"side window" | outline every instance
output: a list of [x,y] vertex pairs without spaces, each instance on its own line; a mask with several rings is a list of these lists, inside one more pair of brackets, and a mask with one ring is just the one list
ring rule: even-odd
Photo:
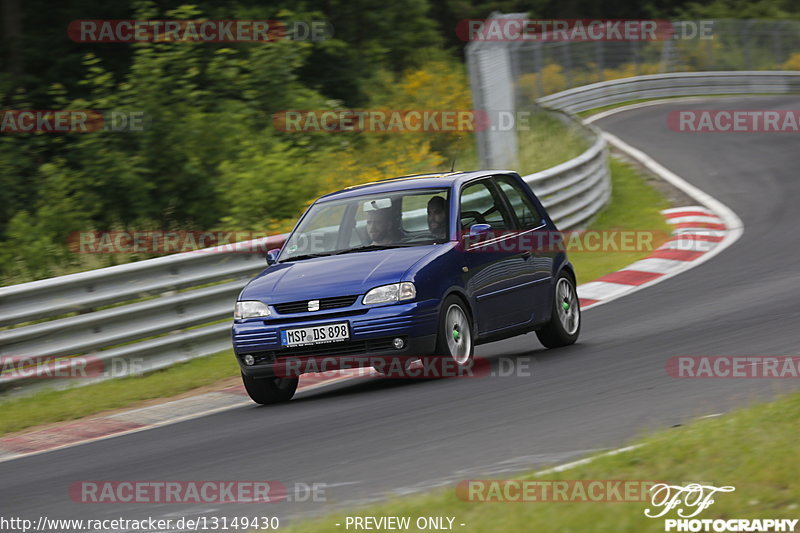
[[[434,192],[408,194],[402,198],[402,215],[401,222],[403,230],[407,233],[423,233],[430,234],[431,230],[429,216],[431,210],[441,213],[441,225],[435,229],[446,235],[448,226],[447,215],[449,208],[447,191],[443,190],[438,190]],[[433,200],[435,207],[428,207]],[[438,197],[438,201],[432,199]]]
[[460,222],[462,230],[468,229],[471,225],[481,223],[490,224],[494,230],[511,229],[511,218],[503,205],[497,202],[488,185],[488,181],[480,181],[462,189],[460,201]]
[[500,188],[506,196],[515,213],[520,224],[520,229],[531,229],[542,225],[542,220],[535,206],[528,197],[526,193],[522,190],[520,185],[511,178],[507,177],[497,177],[496,181]]

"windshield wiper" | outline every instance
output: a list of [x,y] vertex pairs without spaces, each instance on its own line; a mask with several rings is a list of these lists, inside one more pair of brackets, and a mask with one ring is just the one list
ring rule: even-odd
[[328,256],[333,254],[330,253],[319,253],[315,254],[304,254],[295,256],[291,256],[278,262],[281,263],[297,260],[301,260],[313,258],[323,257]]
[[388,249],[397,248],[402,248],[406,247],[417,246],[415,244],[405,243],[401,243],[399,244],[374,244],[342,250],[333,253],[333,255],[337,255],[350,253],[357,252]]
[[299,260],[345,254],[357,252],[389,249],[411,247],[427,244],[431,242],[417,242],[413,243],[379,244],[373,244],[326,253],[304,254],[296,256],[291,256],[278,262],[283,263],[288,261]]

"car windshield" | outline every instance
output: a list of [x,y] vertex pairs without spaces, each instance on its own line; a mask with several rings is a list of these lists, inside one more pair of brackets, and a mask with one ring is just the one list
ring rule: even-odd
[[449,239],[449,189],[418,189],[361,196],[317,203],[310,208],[283,248],[279,262],[315,257],[380,249],[426,245],[444,242]]

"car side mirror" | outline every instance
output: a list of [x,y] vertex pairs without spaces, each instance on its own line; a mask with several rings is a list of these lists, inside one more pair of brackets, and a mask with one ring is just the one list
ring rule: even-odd
[[267,265],[272,265],[276,263],[280,252],[282,250],[278,249],[271,249],[273,250],[269,250],[266,254],[266,261]]
[[491,229],[491,224],[480,223],[478,224],[474,224],[470,226],[469,235],[470,237],[474,237],[482,235],[488,233]]

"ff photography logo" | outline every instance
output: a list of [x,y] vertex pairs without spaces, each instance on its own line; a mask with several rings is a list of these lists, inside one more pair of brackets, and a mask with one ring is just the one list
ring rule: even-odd
[[718,493],[726,493],[736,491],[734,486],[717,487],[695,483],[683,486],[661,483],[651,486],[651,508],[645,509],[644,515],[650,518],[660,518],[675,508],[679,519],[664,518],[664,531],[691,532],[768,532],[792,532],[798,523],[798,519],[699,519],[693,518],[715,503],[714,496]]

